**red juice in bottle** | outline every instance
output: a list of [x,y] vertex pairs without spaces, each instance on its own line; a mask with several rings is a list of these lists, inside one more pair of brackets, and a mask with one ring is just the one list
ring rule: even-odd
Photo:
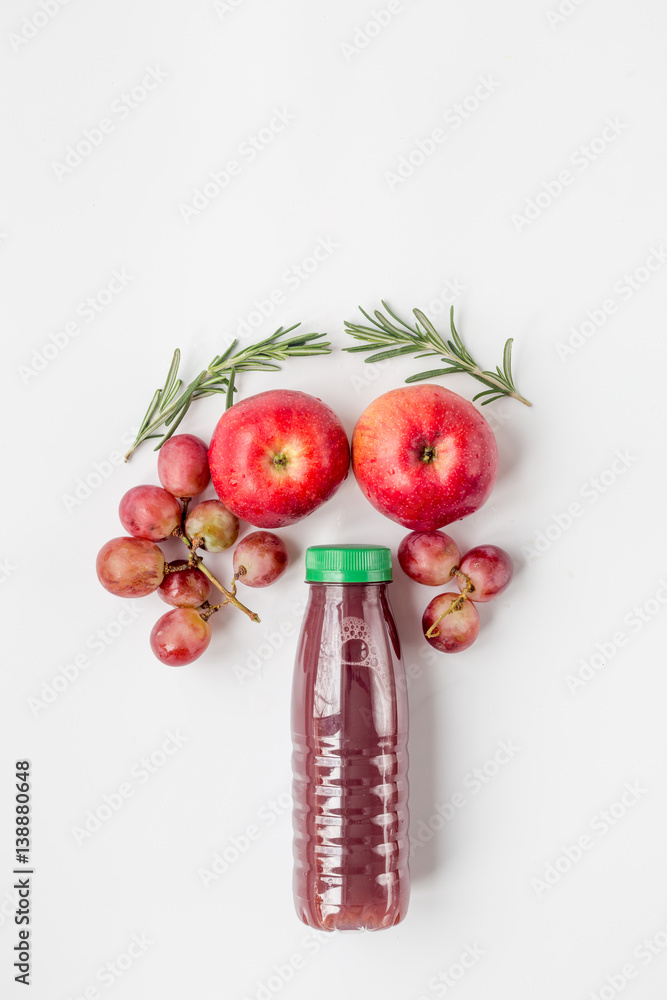
[[306,551],[306,576],[310,592],[298,646],[292,691],[294,871],[294,896],[298,916],[311,927],[326,930],[379,929],[392,926],[404,918],[409,898],[409,872],[407,746],[408,724],[406,686],[398,636],[386,593],[391,577],[391,551],[382,546],[314,546]]

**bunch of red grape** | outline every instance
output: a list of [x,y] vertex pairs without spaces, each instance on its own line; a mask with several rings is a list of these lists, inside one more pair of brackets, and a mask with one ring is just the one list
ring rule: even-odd
[[430,586],[440,586],[455,581],[460,591],[448,591],[438,595],[430,602],[423,615],[422,628],[425,638],[437,650],[450,653],[464,650],[474,642],[479,633],[480,621],[476,604],[486,602],[501,594],[511,582],[514,564],[506,551],[494,545],[480,545],[470,550],[461,558],[459,550],[453,539],[442,530],[425,532],[411,532],[401,541],[398,551],[399,564],[406,574],[415,581]]
[[[151,633],[150,646],[159,661],[171,666],[182,666],[195,660],[205,651],[211,640],[210,616],[229,603],[259,623],[259,616],[247,608],[237,597],[237,581],[251,587],[264,587],[274,582],[288,566],[288,553],[281,538],[269,531],[255,531],[243,538],[233,553],[234,577],[229,588],[222,585],[205,565],[198,549],[215,554],[228,549],[237,541],[240,521],[217,499],[204,500],[191,507],[190,501],[205,490],[210,480],[206,443],[191,434],[170,437],[159,451],[158,474],[162,486],[142,485],[131,488],[122,498],[119,507],[120,521],[129,535],[108,540],[97,556],[97,575],[103,587],[116,596],[131,598],[157,593],[172,608],[157,621]],[[189,558],[167,562],[162,550],[157,543],[172,537],[180,538],[187,547]],[[215,605],[209,602],[212,587],[220,591],[221,601]]]

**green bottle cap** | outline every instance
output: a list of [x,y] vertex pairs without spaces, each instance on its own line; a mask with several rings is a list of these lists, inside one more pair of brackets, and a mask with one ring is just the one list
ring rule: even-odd
[[330,582],[334,583],[357,582],[386,582],[392,580],[392,563],[391,550],[384,546],[340,545],[312,546],[305,551],[306,582]]

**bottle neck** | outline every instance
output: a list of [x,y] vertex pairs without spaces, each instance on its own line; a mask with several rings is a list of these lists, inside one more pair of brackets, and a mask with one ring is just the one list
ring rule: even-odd
[[347,582],[343,583],[323,582],[308,582],[311,594],[316,595],[321,595],[328,593],[341,596],[344,594],[351,595],[355,593],[362,594],[368,599],[378,599],[386,593],[387,584],[391,581],[382,581],[380,582]]
[[310,582],[308,603],[305,617],[315,629],[325,633],[332,628],[337,629],[345,619],[360,619],[366,622],[371,629],[387,632],[395,655],[400,660],[400,644],[387,593],[388,581],[375,582],[349,583]]
[[[388,607],[387,582],[379,582],[345,583],[313,582],[309,583],[308,605],[310,609],[337,607],[348,609],[345,613],[363,614],[365,608],[367,613],[382,614],[384,609]],[[352,612],[352,608],[358,609]]]

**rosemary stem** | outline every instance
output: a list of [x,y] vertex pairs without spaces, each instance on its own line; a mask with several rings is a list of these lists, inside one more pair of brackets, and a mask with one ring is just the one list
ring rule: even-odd
[[250,344],[235,354],[231,353],[237,344],[234,340],[224,353],[215,357],[196,379],[183,388],[181,380],[177,378],[181,351],[175,350],[164,388],[157,390],[145,415],[135,441],[124,455],[126,463],[139,445],[151,437],[160,439],[155,448],[156,452],[170,438],[185,416],[193,402],[197,399],[217,393],[226,392],[227,407],[233,402],[234,379],[240,372],[255,371],[271,372],[281,370],[278,363],[293,357],[313,356],[332,353],[329,341],[321,341],[325,333],[291,334],[301,324],[297,323],[286,329],[280,328],[271,336],[257,343]]
[[424,312],[418,308],[412,309],[417,323],[412,327],[401,319],[383,300],[384,313],[376,308],[371,314],[360,306],[360,311],[370,325],[345,322],[345,331],[359,343],[343,350],[355,352],[369,352],[366,362],[377,362],[412,354],[420,358],[437,355],[447,367],[429,369],[404,379],[409,384],[450,374],[467,373],[486,387],[486,391],[478,392],[473,401],[485,397],[481,407],[495,401],[502,396],[510,396],[528,407],[532,404],[516,390],[511,371],[513,337],[505,341],[502,359],[502,371],[499,365],[495,371],[482,369],[463,342],[455,326],[453,306],[450,312],[450,340],[441,336]]
[[516,399],[529,407],[533,404],[515,391],[508,392],[507,387],[502,381],[489,372],[485,372],[477,366],[469,373],[485,382],[490,383],[497,388],[504,395],[508,395]]

